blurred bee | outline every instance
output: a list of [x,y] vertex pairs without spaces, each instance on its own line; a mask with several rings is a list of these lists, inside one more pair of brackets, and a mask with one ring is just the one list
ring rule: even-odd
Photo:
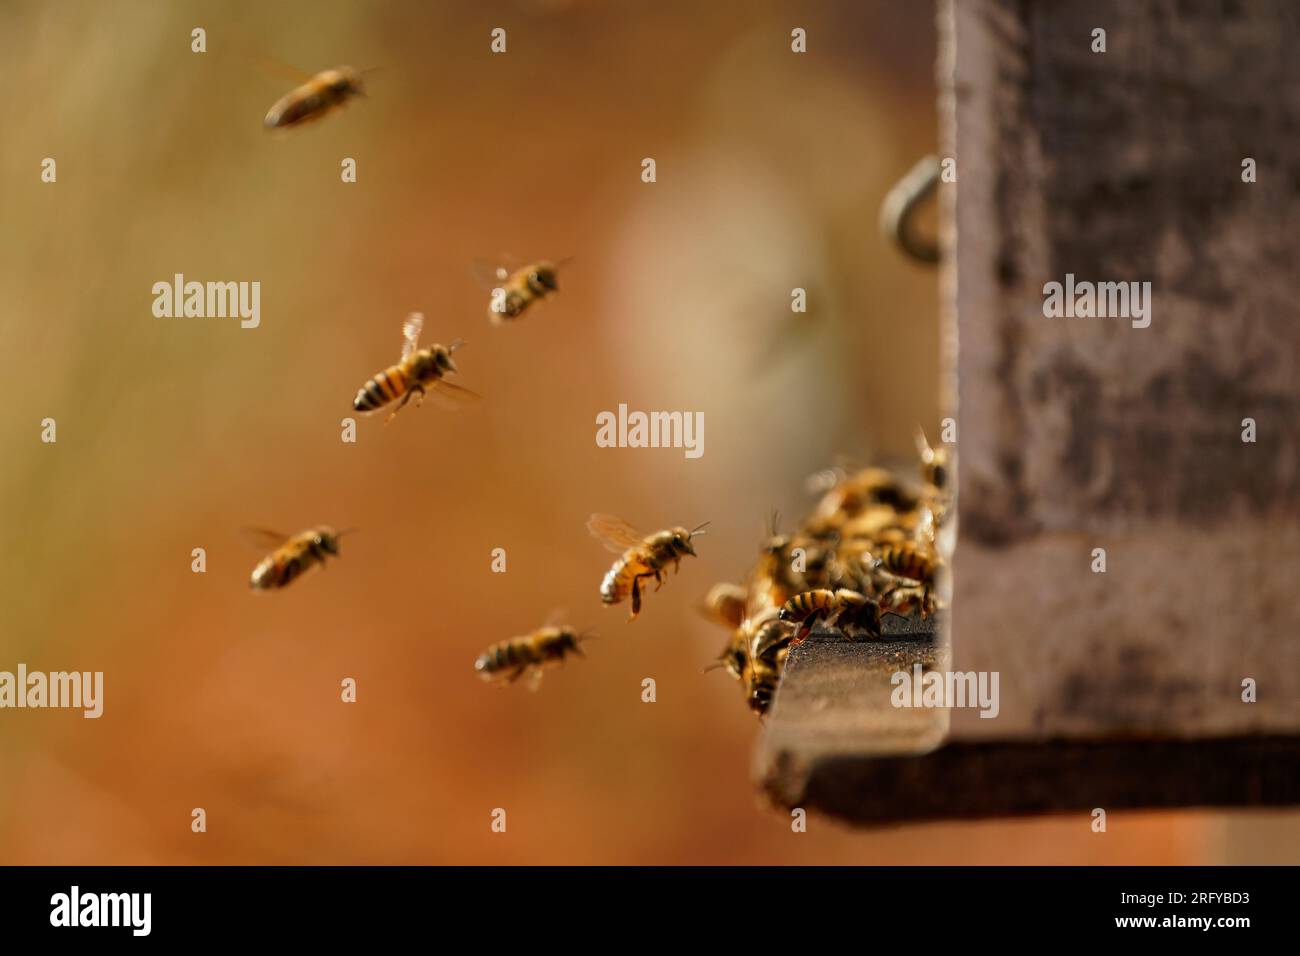
[[781,668],[784,664],[783,655],[778,665],[772,666],[758,660],[748,661],[740,678],[746,701],[752,711],[761,717],[768,711],[774,698],[780,678]]
[[[542,260],[511,271],[504,267],[494,269],[493,278],[500,284],[493,288],[488,313],[490,321],[495,325],[500,325],[520,317],[530,305],[558,291],[557,264]],[[571,261],[565,258],[558,265]]]
[[742,680],[744,672],[748,664],[748,638],[743,628],[737,627],[732,636],[715,661],[703,669],[705,673],[719,667],[725,668],[728,673],[736,680]]
[[297,126],[320,118],[343,105],[354,96],[364,96],[364,90],[358,72],[347,66],[325,70],[316,74],[276,102],[265,116],[264,127],[268,129],[281,129]]
[[570,653],[583,658],[580,644],[591,637],[566,626],[546,626],[527,635],[496,643],[486,650],[475,660],[475,670],[483,680],[491,682],[504,682],[501,686],[512,683],[525,674],[531,672],[531,688],[537,690],[546,667],[561,665]]
[[352,407],[359,412],[372,412],[401,398],[401,403],[384,421],[389,423],[415,394],[418,407],[425,395],[431,392],[451,404],[477,399],[478,394],[447,381],[445,375],[458,370],[451,355],[465,343],[457,338],[449,347],[436,344],[419,350],[418,342],[424,319],[421,313],[411,313],[403,327],[402,360],[373,376],[358,392]]
[[935,449],[931,447],[922,429],[918,428],[915,438],[918,452],[921,462],[921,476],[924,483],[935,492],[942,492],[948,489],[950,475],[950,466],[948,450],[944,448]]
[[281,589],[318,564],[323,567],[327,556],[339,556],[338,539],[351,531],[337,532],[329,526],[319,526],[290,537],[264,529],[244,529],[246,535],[252,543],[260,547],[270,547],[275,549],[256,566],[251,575],[250,586],[256,590]]
[[823,538],[837,534],[849,516],[854,515],[871,505],[883,505],[897,512],[910,511],[917,506],[917,498],[891,473],[881,468],[866,468],[840,481],[825,492],[807,523],[806,530],[815,537]]
[[799,625],[799,632],[790,643],[800,643],[819,620],[841,630],[860,629],[875,639],[881,636],[881,607],[877,601],[858,592],[842,588],[837,590],[815,589],[796,595],[783,605],[779,613],[779,621]]
[[757,563],[750,577],[749,586],[752,607],[761,608],[771,606],[778,607],[786,601],[791,593],[801,587],[794,569],[793,543],[790,536],[778,532],[779,514],[774,513],[769,520],[768,531]]
[[[945,524],[951,505],[953,496],[951,459],[948,449],[943,447],[936,449],[931,447],[923,431],[918,427],[916,435],[916,444],[921,463],[921,478],[925,488],[923,496],[924,503],[931,513],[935,525]],[[929,536],[933,543],[934,534]]]
[[656,582],[656,591],[662,586],[664,572],[669,561],[678,571],[681,557],[697,555],[690,542],[694,536],[703,535],[707,522],[688,532],[684,527],[671,528],[646,536],[617,517],[603,514],[592,514],[587,524],[588,531],[619,556],[603,579],[600,589],[602,603],[613,606],[631,596],[631,612],[629,622],[638,615],[641,604],[641,581],[652,577]]
[[748,594],[744,587],[728,583],[720,583],[711,589],[705,599],[704,609],[706,614],[720,624],[733,628],[738,628],[744,619]]

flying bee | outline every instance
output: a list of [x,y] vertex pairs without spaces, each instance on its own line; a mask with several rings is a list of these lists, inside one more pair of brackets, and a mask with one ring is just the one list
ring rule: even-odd
[[681,557],[697,555],[691,543],[693,537],[703,535],[707,522],[688,532],[684,527],[675,527],[646,536],[617,517],[603,514],[592,514],[587,524],[588,530],[610,550],[620,555],[603,579],[600,589],[602,602],[608,606],[620,603],[631,595],[631,612],[629,622],[638,616],[641,603],[641,581],[652,577],[656,582],[656,590],[662,587],[664,573],[669,562],[679,571]]
[[251,575],[250,586],[257,591],[283,588],[316,565],[324,566],[327,556],[339,556],[338,539],[351,531],[339,532],[328,526],[321,525],[290,537],[264,529],[245,529],[245,534],[253,544],[274,549],[256,566]]
[[266,129],[282,129],[300,125],[320,118],[343,105],[354,96],[365,96],[359,72],[346,65],[317,73],[301,85],[289,92],[274,104],[265,116],[264,125]]
[[705,613],[716,622],[732,628],[738,628],[743,621],[748,597],[746,589],[738,585],[727,583],[720,583],[711,589],[705,599],[704,606]]
[[536,262],[511,271],[504,266],[496,268],[492,273],[494,282],[499,283],[493,287],[488,312],[489,320],[495,325],[500,325],[518,318],[533,304],[558,291],[558,266],[567,263],[571,259],[566,259],[557,264],[546,260]]
[[800,626],[798,634],[791,640],[791,644],[801,643],[819,620],[840,630],[848,628],[860,629],[875,639],[881,637],[881,617],[883,612],[878,602],[859,592],[841,588],[837,590],[816,589],[796,595],[780,609],[779,620]]
[[401,404],[386,417],[385,423],[390,422],[415,394],[419,406],[426,394],[433,394],[450,405],[479,398],[476,393],[447,381],[445,375],[459,371],[451,355],[466,343],[457,338],[450,346],[435,344],[423,349],[417,347],[424,320],[422,313],[411,313],[403,325],[403,347],[400,361],[375,375],[358,392],[353,404],[355,410],[361,412],[374,411],[401,398]]
[[475,669],[482,680],[510,684],[526,673],[531,673],[531,686],[535,691],[540,684],[545,668],[561,665],[569,654],[583,657],[580,644],[591,637],[566,626],[545,626],[527,635],[500,642],[489,647],[475,660]]

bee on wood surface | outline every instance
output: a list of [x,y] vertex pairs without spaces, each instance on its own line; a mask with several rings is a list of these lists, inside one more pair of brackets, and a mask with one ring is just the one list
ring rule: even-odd
[[580,644],[591,637],[566,626],[546,626],[526,635],[497,643],[486,649],[475,661],[475,670],[484,681],[501,682],[502,686],[512,683],[528,672],[533,690],[539,686],[546,667],[560,666],[571,653],[583,657]]
[[805,639],[817,622],[821,621],[852,636],[854,630],[864,631],[872,638],[880,638],[882,609],[877,601],[857,591],[842,588],[837,590],[816,589],[796,595],[781,608],[779,616],[780,621],[799,625],[799,632],[790,643],[799,643]]
[[479,399],[478,394],[446,380],[446,375],[459,371],[451,355],[466,343],[457,338],[449,347],[437,344],[421,349],[417,345],[425,318],[421,313],[412,313],[403,325],[403,345],[400,361],[378,373],[361,387],[353,403],[354,410],[365,413],[377,410],[401,398],[401,403],[384,420],[389,423],[415,394],[419,406],[426,394],[434,396],[445,404],[454,405]]
[[339,532],[328,526],[321,525],[290,537],[267,529],[244,529],[246,537],[257,546],[274,548],[255,568],[251,574],[250,587],[256,590],[267,590],[283,588],[303,574],[318,565],[323,567],[327,556],[339,556],[338,539],[351,531]]
[[616,516],[603,514],[592,514],[587,524],[588,530],[610,550],[620,555],[603,579],[600,589],[602,603],[612,606],[631,597],[631,621],[639,614],[641,603],[641,581],[654,578],[658,590],[662,585],[664,573],[669,563],[678,571],[681,557],[697,555],[691,543],[694,537],[703,535],[707,522],[690,531],[678,526],[646,536]]
[[365,95],[359,72],[346,65],[319,72],[284,96],[273,105],[265,116],[264,125],[266,129],[283,129],[298,126],[320,118],[342,106],[353,97]]

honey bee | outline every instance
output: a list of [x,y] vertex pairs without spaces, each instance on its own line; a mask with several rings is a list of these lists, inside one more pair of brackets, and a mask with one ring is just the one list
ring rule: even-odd
[[921,476],[924,483],[936,492],[943,492],[948,489],[950,474],[949,454],[945,448],[935,449],[931,447],[922,429],[918,428],[915,438],[918,452],[921,462]]
[[738,626],[720,654],[713,663],[704,668],[705,673],[722,666],[734,679],[741,680],[748,663],[748,637],[744,629]]
[[908,579],[927,586],[933,583],[938,565],[937,560],[929,550],[919,547],[916,543],[908,541],[896,544],[888,544],[878,549],[872,556],[875,566],[896,577]]
[[712,618],[719,623],[732,628],[739,627],[744,618],[748,594],[745,588],[738,585],[727,583],[720,583],[711,589],[705,599],[704,611]]
[[561,665],[569,653],[584,657],[580,644],[591,637],[566,626],[545,626],[527,635],[500,642],[489,647],[475,661],[475,670],[484,681],[503,682],[501,686],[512,683],[526,673],[531,673],[531,687],[535,690],[540,684],[545,668]]
[[423,349],[417,347],[424,319],[421,313],[411,313],[403,326],[403,347],[400,361],[375,375],[359,390],[353,404],[355,410],[361,412],[374,411],[401,398],[401,404],[386,417],[385,423],[390,422],[415,394],[419,406],[426,394],[434,394],[451,405],[479,398],[476,393],[447,381],[445,375],[459,371],[451,355],[466,343],[457,338],[449,347],[436,344]]
[[882,602],[892,611],[901,615],[918,609],[923,620],[933,612],[935,603],[933,591],[940,564],[932,549],[910,542],[885,545],[872,554],[865,555],[865,562],[874,569],[885,572],[892,580],[882,596]]
[[328,526],[321,525],[290,537],[264,529],[244,529],[249,540],[257,545],[274,549],[256,566],[251,575],[250,586],[256,590],[281,589],[318,564],[323,567],[327,556],[339,556],[338,539],[351,531],[339,532]]
[[270,108],[264,120],[264,127],[268,129],[282,129],[300,125],[319,118],[340,107],[354,96],[364,96],[364,89],[358,72],[347,65],[317,73],[305,82],[285,95]]
[[[488,311],[490,321],[495,325],[500,325],[520,317],[529,306],[558,291],[557,264],[544,260],[511,271],[504,267],[494,269],[494,279],[500,284],[493,289]],[[564,259],[559,266],[570,260]]]
[[881,505],[900,513],[916,508],[917,498],[893,474],[881,468],[866,468],[837,483],[825,492],[807,523],[806,530],[815,537],[822,538],[833,536],[838,533],[848,517],[856,514],[871,505]]
[[881,636],[881,607],[877,601],[859,592],[843,588],[832,591],[824,588],[803,592],[790,599],[779,611],[779,621],[799,625],[799,631],[791,643],[801,643],[818,620],[842,630],[851,628],[862,630],[875,639]]
[[770,666],[761,661],[752,660],[747,663],[740,677],[740,681],[750,708],[756,715],[763,716],[771,706],[780,679],[781,667],[784,663],[783,656],[778,666]]
[[641,580],[649,578],[656,580],[656,591],[662,586],[664,572],[669,561],[677,571],[682,557],[697,555],[691,543],[693,537],[703,534],[708,521],[688,532],[684,527],[671,528],[646,536],[617,517],[603,514],[592,514],[587,524],[588,530],[610,550],[621,555],[603,578],[600,590],[602,602],[608,606],[620,603],[631,595],[631,612],[629,622],[638,616],[641,604]]

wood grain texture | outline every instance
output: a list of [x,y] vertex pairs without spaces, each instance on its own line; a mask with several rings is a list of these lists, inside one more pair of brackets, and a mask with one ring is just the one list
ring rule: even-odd
[[[1004,709],[995,722],[954,714],[954,736],[1019,736],[1145,734],[1187,737],[1300,730],[1300,606],[1292,583],[1300,560],[1300,320],[1295,236],[1300,235],[1300,62],[1289,53],[1300,39],[1300,6],[1279,2],[1057,3],[967,0],[951,5],[951,148],[958,160],[955,255],[949,259],[958,343],[960,530],[954,566],[953,665],[1002,671]],[[1068,273],[1080,280],[1152,282],[1152,325],[1137,330],[1121,318],[1044,318],[1043,285]],[[1260,681],[1260,703],[1241,703],[1241,679]],[[1090,572],[1091,551],[1106,548],[1108,572]],[[1258,421],[1258,443],[1242,444],[1241,421]],[[1241,182],[1244,157],[1257,160],[1258,182]],[[1091,52],[1093,28],[1106,29],[1107,53]]]

